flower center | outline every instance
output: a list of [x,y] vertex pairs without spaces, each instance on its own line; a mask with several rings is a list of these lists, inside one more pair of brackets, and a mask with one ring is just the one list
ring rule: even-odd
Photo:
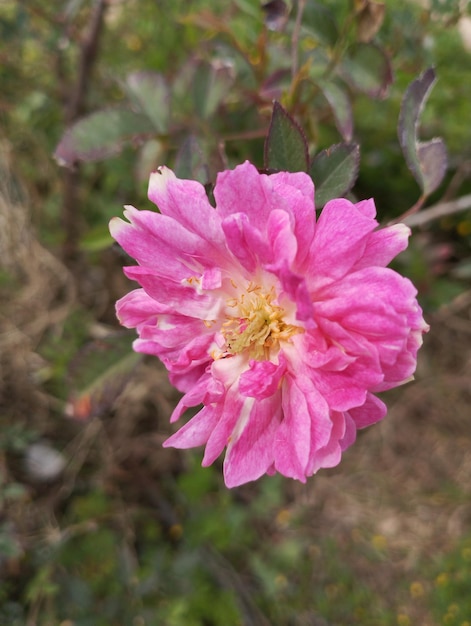
[[274,288],[265,293],[260,286],[250,283],[245,293],[242,293],[238,299],[234,298],[228,301],[228,306],[236,310],[236,314],[232,316],[227,316],[227,320],[222,324],[222,333],[225,339],[227,353],[234,355],[247,350],[250,357],[257,360],[268,359],[270,350],[277,348],[279,342],[288,340],[295,333],[303,332],[302,328],[286,323],[283,318],[285,312],[283,308],[272,302],[275,298]]

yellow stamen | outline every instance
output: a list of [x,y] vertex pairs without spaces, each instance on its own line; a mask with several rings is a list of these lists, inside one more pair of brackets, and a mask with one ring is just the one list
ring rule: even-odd
[[234,355],[248,350],[249,357],[260,360],[269,358],[270,349],[275,349],[280,341],[287,341],[293,334],[303,332],[302,328],[287,323],[283,320],[285,313],[283,308],[273,302],[275,296],[273,288],[267,292],[263,292],[261,286],[249,282],[246,292],[241,294],[238,299],[232,298],[227,301],[228,307],[237,309],[237,315],[229,316],[222,326],[222,333],[226,341],[226,353]]

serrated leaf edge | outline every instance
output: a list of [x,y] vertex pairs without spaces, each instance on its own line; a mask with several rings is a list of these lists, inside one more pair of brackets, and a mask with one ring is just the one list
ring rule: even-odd
[[272,170],[269,163],[270,137],[271,131],[275,122],[275,115],[282,114],[298,132],[303,142],[305,162],[305,172],[308,172],[310,163],[309,162],[309,152],[308,143],[304,132],[300,125],[296,121],[280,103],[276,99],[273,103],[273,110],[264,147],[264,165],[266,170]]

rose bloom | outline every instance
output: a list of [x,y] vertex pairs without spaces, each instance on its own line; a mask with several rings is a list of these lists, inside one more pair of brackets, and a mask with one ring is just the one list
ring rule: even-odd
[[280,172],[269,176],[261,173],[249,162],[219,174],[214,190],[216,209],[209,203],[204,187],[196,181],[180,180],[165,166],[151,174],[148,194],[160,212],[125,207],[126,222],[114,217],[110,224],[111,234],[138,264],[124,269],[126,276],[141,285],[117,302],[117,316],[124,326],[137,329],[136,351],[157,356],[168,370],[171,383],[184,394],[170,418],[175,423],[189,407],[202,406],[198,412],[163,444],[181,449],[205,445],[203,467],[212,464],[226,448],[224,471],[225,484],[230,488],[276,472],[303,482],[318,470],[338,465],[342,452],[355,441],[356,431],[385,417],[386,405],[374,395],[410,380],[416,367],[416,356],[426,327],[412,282],[385,266],[406,247],[410,229],[401,224],[379,229],[373,199],[354,204],[345,198],[328,201],[316,222],[313,181],[307,174]]

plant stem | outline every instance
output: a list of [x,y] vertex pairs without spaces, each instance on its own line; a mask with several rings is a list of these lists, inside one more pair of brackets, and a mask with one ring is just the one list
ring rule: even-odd
[[467,194],[453,201],[440,203],[414,214],[408,211],[408,216],[403,217],[400,221],[402,221],[410,227],[423,226],[429,222],[434,220],[461,212],[466,210],[471,209],[471,194]]
[[299,41],[301,25],[302,21],[302,17],[306,3],[306,0],[298,0],[297,5],[297,11],[295,23],[292,36],[291,53],[291,67],[292,81],[294,82],[298,69],[299,59]]
[[[71,89],[71,95],[65,106],[65,123],[68,127],[84,113],[86,98],[91,79],[92,70],[98,55],[99,43],[103,27],[104,17],[108,4],[108,0],[96,0],[94,8],[91,14],[87,31],[81,45],[77,78]],[[65,235],[63,245],[63,258],[69,264],[77,258],[80,232],[78,215],[80,170],[77,168],[65,171],[63,181],[62,218]]]

